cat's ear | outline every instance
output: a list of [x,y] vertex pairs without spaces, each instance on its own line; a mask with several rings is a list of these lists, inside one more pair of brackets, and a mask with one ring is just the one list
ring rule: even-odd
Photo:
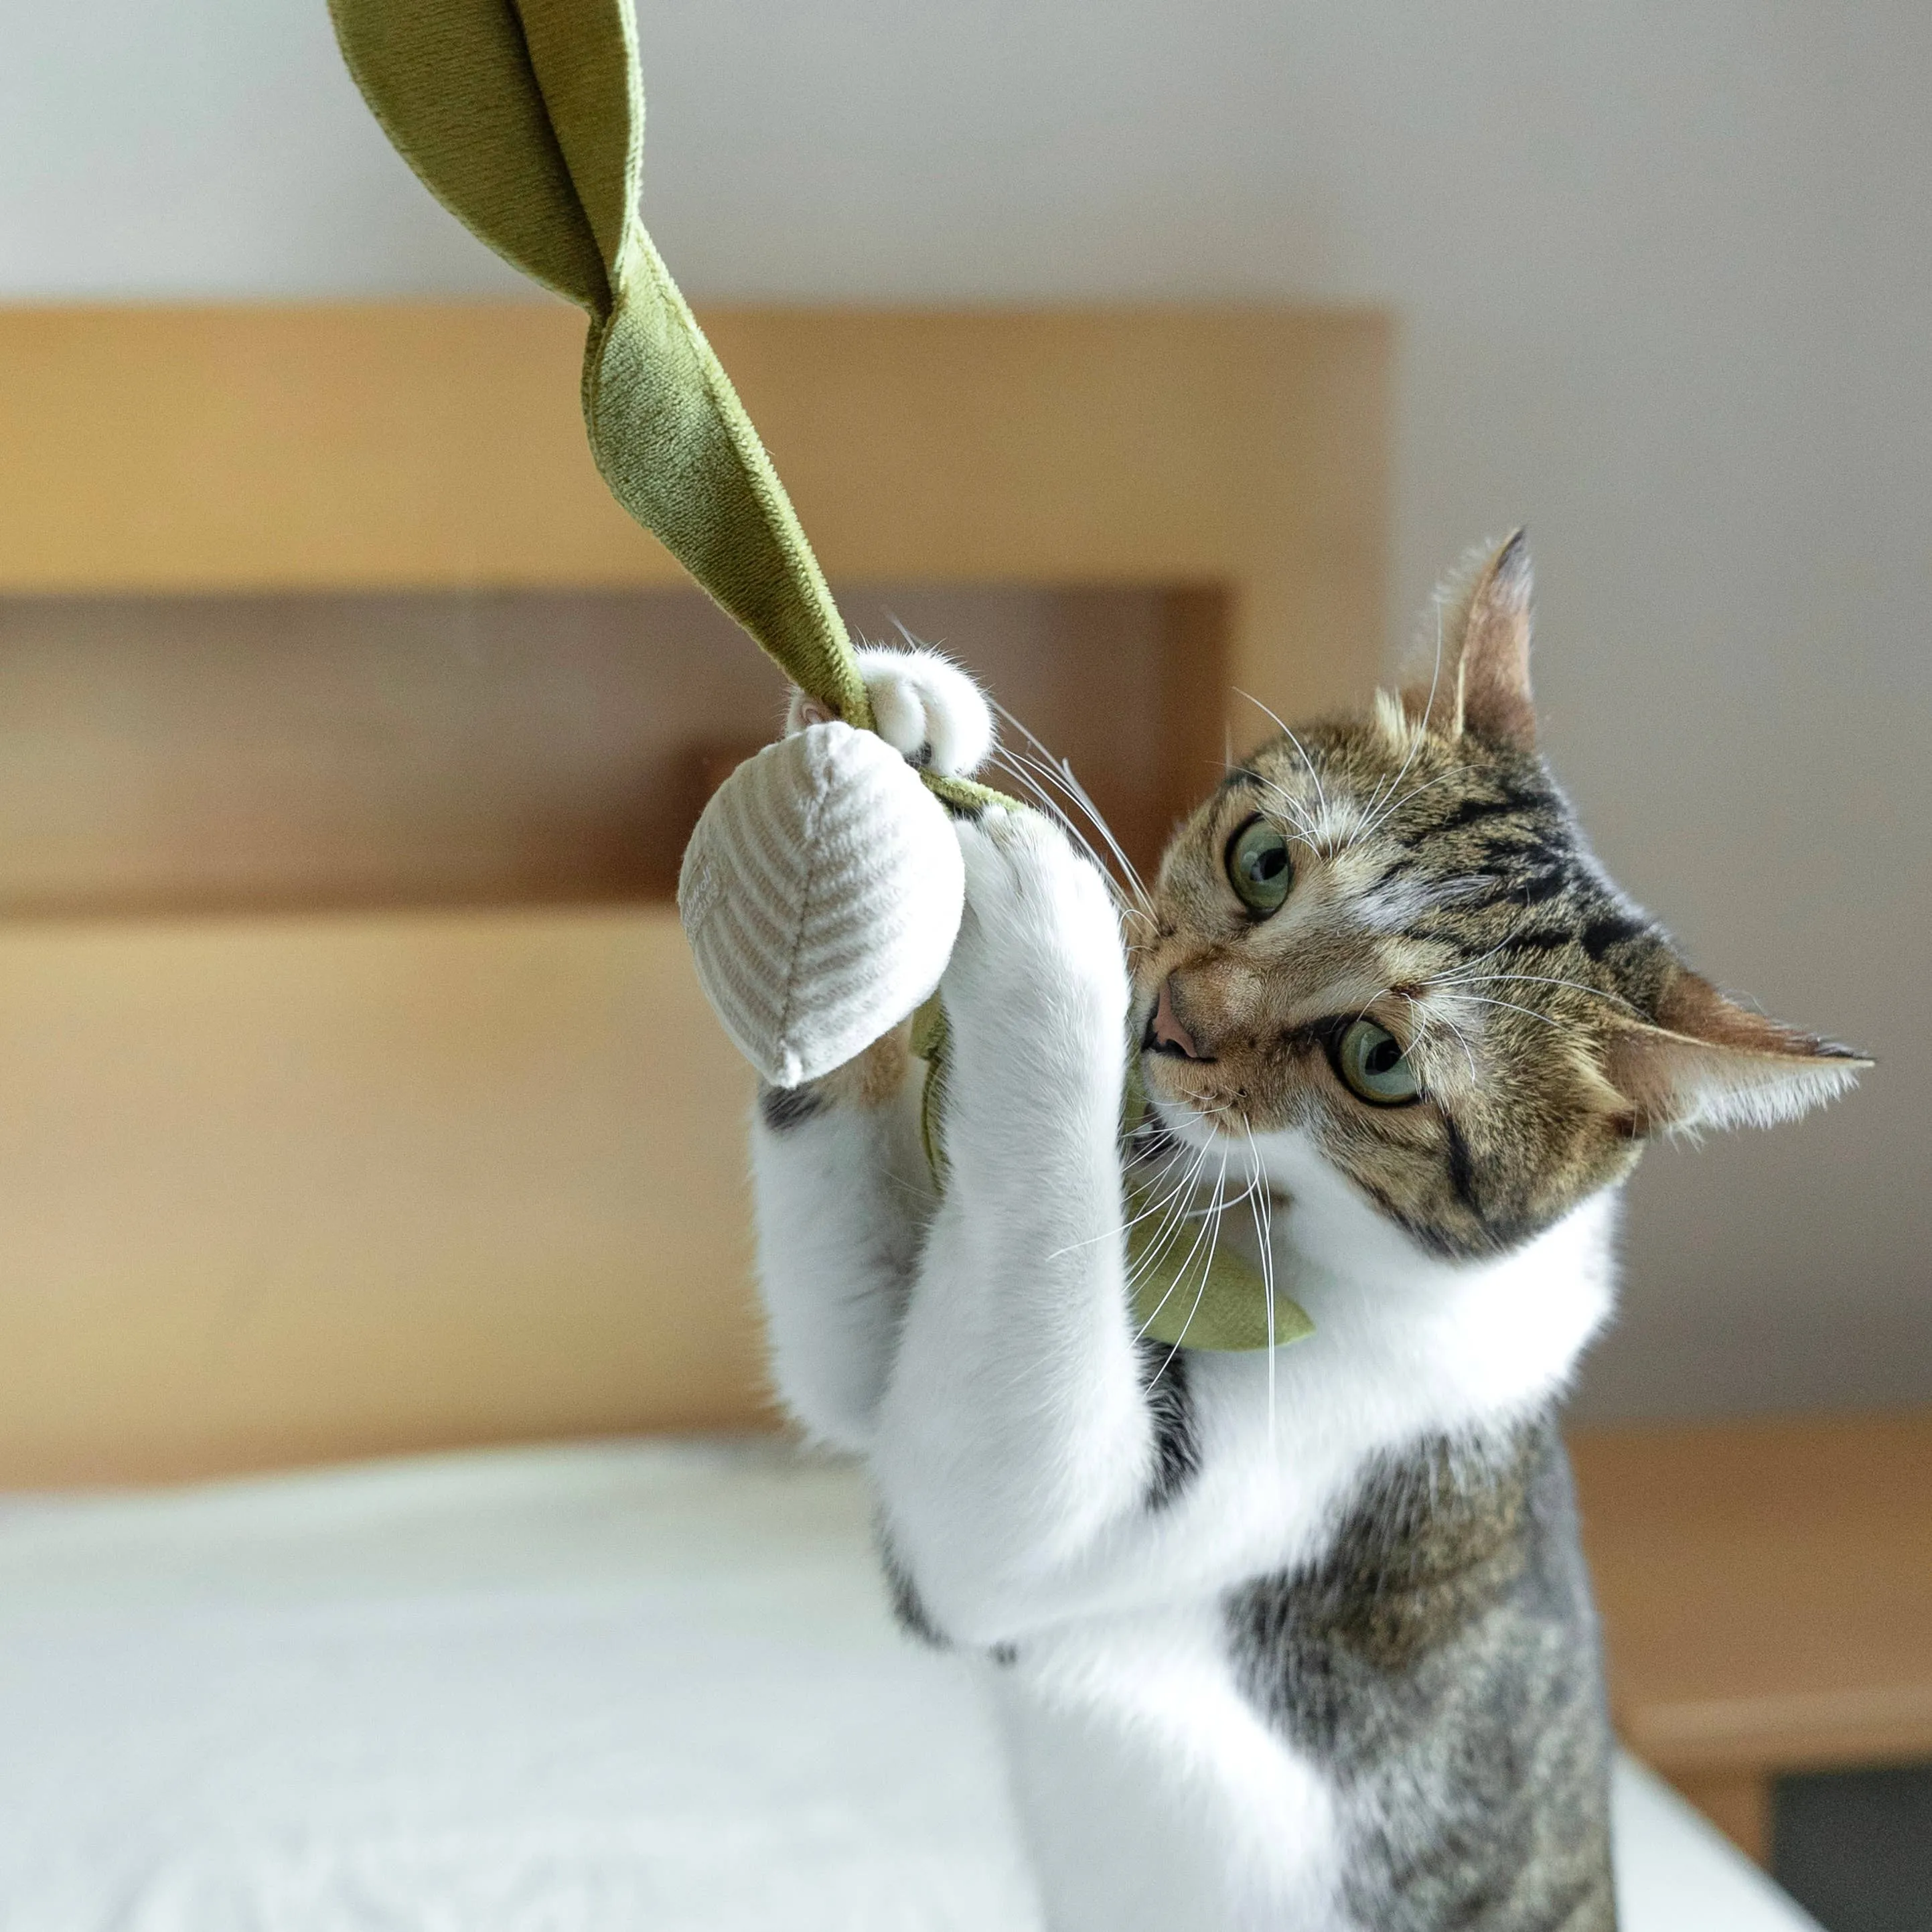
[[1529,676],[1532,574],[1526,532],[1520,529],[1498,548],[1474,554],[1438,589],[1432,611],[1432,636],[1425,637],[1426,663],[1406,684],[1402,694],[1405,711],[1432,730],[1454,740],[1466,730],[1528,751],[1535,746],[1535,720]]
[[1619,1027],[1609,1044],[1604,1072],[1630,1109],[1636,1133],[1646,1134],[1673,1129],[1771,1125],[1797,1116],[1845,1091],[1873,1062],[1854,1051],[1798,1032],[1730,999],[1699,974],[1683,970],[1660,1005],[1658,1025],[1631,1022]]

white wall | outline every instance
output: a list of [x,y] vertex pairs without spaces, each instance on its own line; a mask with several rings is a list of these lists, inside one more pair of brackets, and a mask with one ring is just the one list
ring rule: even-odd
[[[1846,4],[1456,0],[643,0],[652,113],[646,172],[650,218],[674,266],[698,297],[986,302],[1077,298],[1317,298],[1388,303],[1403,317],[1395,601],[1419,605],[1438,567],[1472,538],[1528,520],[1543,583],[1540,678],[1551,750],[1610,864],[1720,979],[1883,1056],[1865,1090],[1824,1120],[1774,1136],[1654,1155],[1634,1192],[1628,1317],[1592,1367],[1586,1400],[1600,1414],[1932,1400],[1932,1177],[1920,960],[1928,942],[1932,554],[1932,12],[1916,0]],[[0,298],[220,296],[508,290],[511,280],[429,203],[386,149],[335,65],[320,0],[0,0]]]

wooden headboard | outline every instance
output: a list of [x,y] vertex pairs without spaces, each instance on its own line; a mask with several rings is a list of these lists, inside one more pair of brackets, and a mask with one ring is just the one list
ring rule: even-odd
[[[409,800],[509,793],[490,759],[412,760],[452,688],[363,652],[357,673],[391,709],[355,769],[316,755],[276,674],[274,599],[464,592],[623,595],[676,585],[676,566],[610,503],[589,460],[575,406],[581,319],[547,304],[0,310],[0,1485],[127,1481],[502,1438],[756,1424],[768,1416],[749,1287],[741,1125],[749,1082],[699,998],[664,890],[675,844],[621,790],[626,740],[580,791],[614,861],[574,871],[531,832],[521,794],[439,846]],[[1254,310],[925,314],[758,310],[705,316],[836,585],[1028,586],[1088,595],[1143,598],[1151,815],[1204,788],[1231,722],[1238,742],[1259,734],[1228,710],[1232,686],[1304,712],[1361,692],[1381,647],[1389,330],[1375,315]],[[210,598],[266,610],[263,644],[204,659],[170,656]],[[353,866],[304,842],[303,812],[362,784],[388,801],[356,817]],[[97,610],[158,610],[119,656],[87,654]],[[226,777],[221,813],[172,826],[170,771],[201,788]],[[650,679],[684,704],[708,674],[668,650]],[[530,732],[569,735],[570,710],[519,701]],[[1111,724],[1094,692],[1068,715],[1102,738]],[[303,673],[324,695],[339,657],[320,648]]]

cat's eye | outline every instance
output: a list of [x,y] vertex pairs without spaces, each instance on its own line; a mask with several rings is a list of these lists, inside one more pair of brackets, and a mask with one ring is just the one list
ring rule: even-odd
[[1263,916],[1279,908],[1286,898],[1293,878],[1288,844],[1282,834],[1260,817],[1250,818],[1234,832],[1228,842],[1225,861],[1227,875],[1237,895],[1252,912]]
[[1358,1018],[1342,1033],[1335,1049],[1335,1064],[1341,1078],[1357,1096],[1373,1105],[1395,1106],[1415,1100],[1420,1094],[1419,1083],[1400,1043],[1387,1029],[1366,1018]]

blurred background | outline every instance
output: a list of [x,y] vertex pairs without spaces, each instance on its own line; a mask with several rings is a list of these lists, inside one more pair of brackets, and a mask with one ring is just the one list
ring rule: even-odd
[[[1932,1046],[1921,1018],[1932,818],[1932,12],[1907,2],[1401,4],[1337,0],[642,0],[647,221],[693,302],[737,320],[746,390],[861,628],[904,622],[979,664],[1149,850],[1178,796],[1187,680],[1253,676],[1285,714],[1356,692],[1397,656],[1438,574],[1471,543],[1527,522],[1538,572],[1538,686],[1550,756],[1607,866],[1718,981],[1880,1060],[1857,1095],[1802,1127],[1654,1151],[1629,1194],[1623,1313],[1584,1370],[1576,1414],[1598,1429],[1907,1413],[1868,1450],[1904,1492],[1932,1485],[1908,1412],[1932,1406]],[[712,775],[769,732],[782,694],[754,652],[624,532],[521,565],[482,522],[433,566],[301,565],[308,537],[172,568],[169,502],[129,511],[106,442],[50,478],[50,398],[153,381],[199,432],[236,403],[227,378],[274,329],[405,314],[425,368],[437,361],[436,305],[520,305],[535,367],[559,373],[555,418],[434,432],[548,464],[592,503],[572,454],[574,327],[442,213],[391,152],[342,70],[320,0],[141,0],[116,8],[0,0],[0,326],[17,350],[0,393],[0,1061],[10,1069],[0,1479],[26,1486],[188,1474],[334,1454],[765,1417],[744,1284],[736,1067],[690,988],[664,901],[682,832]],[[856,394],[877,346],[789,348],[788,312],[1134,316],[1148,309],[1301,316],[1300,376],[1253,410],[1257,439],[1299,394],[1346,397],[1283,472],[1280,572],[1344,586],[1214,611],[1228,584],[1194,560],[970,566],[966,551],[848,543],[811,418],[786,422],[787,370],[841,363]],[[1851,1756],[1886,1766],[1887,1816],[1932,1819],[1892,1768],[1932,1747],[1932,1661],[1908,1646],[1857,1694],[1925,1719]],[[270,450],[284,408],[326,442],[333,362],[321,349],[254,388]],[[1896,1525],[1856,1458],[1815,1510]],[[652,1124],[669,1047],[710,1112]],[[1898,1556],[1874,1622],[1892,1629],[1924,1552]],[[118,551],[71,509],[99,478]],[[732,1222],[707,1246],[675,1211],[694,1200]],[[990,460],[934,490],[1002,488]],[[1838,1468],[1810,1436],[1792,1467]]]
[[[1552,758],[1613,874],[1676,930],[1706,970],[1784,1016],[1876,1051],[1882,1066],[1854,1101],[1803,1130],[1654,1156],[1633,1190],[1624,1318],[1590,1364],[1581,1403],[1602,1418],[1932,1400],[1928,1047],[1914,1018],[1927,917],[1932,574],[1932,136],[1924,110],[1932,21],[1918,6],[1380,4],[880,4],[662,2],[642,10],[650,108],[644,195],[653,232],[696,302],[836,304],[1334,304],[1384,308],[1396,319],[1385,641],[1394,650],[1442,568],[1468,544],[1520,520],[1531,524],[1539,577],[1538,683]],[[304,0],[158,0],[107,13],[10,7],[0,94],[0,298],[12,303],[306,302],[530,294],[425,196],[385,143],[341,71],[322,8]]]

